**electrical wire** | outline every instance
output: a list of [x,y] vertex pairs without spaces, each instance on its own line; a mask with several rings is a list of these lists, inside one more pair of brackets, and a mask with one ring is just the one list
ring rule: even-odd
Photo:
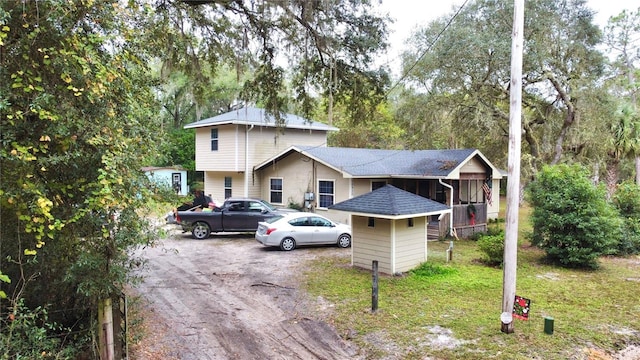
[[404,81],[411,72],[417,65],[426,55],[432,48],[442,35],[450,26],[455,19],[460,13],[465,6],[469,0],[465,0],[463,4],[459,7],[455,14],[451,17],[435,38],[427,47],[422,53],[394,84],[394,85],[389,88],[385,95],[386,96],[402,82]]

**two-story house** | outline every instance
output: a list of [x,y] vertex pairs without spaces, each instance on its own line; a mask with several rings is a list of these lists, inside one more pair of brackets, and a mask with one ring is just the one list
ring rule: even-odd
[[[277,126],[274,118],[263,109],[252,107],[245,107],[186,125],[185,129],[195,129],[195,153],[196,171],[204,171],[204,191],[214,199],[222,200],[232,196],[261,197],[261,178],[254,173],[254,165],[262,162],[296,144],[304,144],[310,146],[326,146],[328,131],[338,131],[338,128],[315,122],[290,114],[284,114],[285,127]],[[275,184],[268,184],[272,187],[278,187],[277,179]]]
[[233,196],[246,196],[262,198],[278,206],[287,206],[292,203],[305,207],[307,211],[320,212],[336,221],[348,222],[348,214],[330,209],[331,205],[369,192],[388,184],[398,188],[447,205],[453,210],[444,217],[434,216],[428,220],[431,232],[437,236],[447,235],[453,228],[461,237],[486,230],[487,220],[498,216],[501,173],[478,149],[406,150],[363,149],[327,147],[328,131],[338,131],[337,128],[289,114],[285,115],[286,127],[276,127],[275,120],[262,109],[242,108],[184,126],[196,129],[196,170],[205,172],[204,191],[217,201]]

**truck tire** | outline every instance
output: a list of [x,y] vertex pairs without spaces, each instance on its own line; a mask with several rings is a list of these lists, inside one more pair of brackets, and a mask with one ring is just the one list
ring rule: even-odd
[[192,232],[193,237],[196,239],[201,240],[209,238],[211,231],[210,227],[209,226],[206,222],[196,222],[193,227]]

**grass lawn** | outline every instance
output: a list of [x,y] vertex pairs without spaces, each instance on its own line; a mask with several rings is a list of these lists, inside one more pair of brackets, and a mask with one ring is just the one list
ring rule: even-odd
[[[377,312],[371,313],[371,294],[372,278],[370,270],[351,267],[349,259],[326,258],[315,261],[304,276],[307,289],[312,295],[319,296],[335,305],[330,319],[339,332],[366,350],[369,358],[424,359],[607,359],[606,355],[640,342],[640,257],[620,258],[602,258],[600,270],[592,271],[566,269],[545,264],[542,251],[530,246],[522,234],[519,241],[516,294],[531,300],[531,312],[527,321],[515,319],[515,333],[506,335],[500,331],[500,317],[502,305],[502,269],[489,267],[480,262],[481,254],[473,240],[455,240],[453,262],[446,262],[445,251],[449,245],[448,241],[428,242],[427,274],[407,274],[403,276],[381,276],[379,283],[379,303]],[[520,234],[531,230],[527,220],[528,208],[522,208],[520,218]],[[545,316],[554,318],[554,333],[550,335],[543,332]]]

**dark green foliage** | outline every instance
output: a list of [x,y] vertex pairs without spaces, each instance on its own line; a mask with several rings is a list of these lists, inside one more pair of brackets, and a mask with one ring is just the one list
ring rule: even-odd
[[46,309],[38,307],[31,311],[20,303],[9,315],[0,318],[0,328],[7,330],[0,333],[0,359],[72,359],[77,358],[76,350],[72,347],[66,346],[56,334],[62,330],[56,325],[51,323],[48,319],[48,313]]
[[441,266],[432,264],[433,263],[425,262],[416,267],[408,272],[414,276],[423,278],[432,277],[440,275],[446,275],[453,274],[457,272],[455,269]]
[[[375,55],[386,49],[388,18],[377,16],[373,2],[336,0],[322,1],[285,1],[267,0],[255,4],[243,1],[210,1],[193,3],[174,1],[170,6],[160,5],[156,8],[157,15],[149,26],[147,42],[158,49],[163,71],[179,70],[189,77],[195,102],[203,106],[208,105],[202,102],[210,92],[211,80],[222,66],[234,70],[239,80],[247,73],[253,74],[250,78],[240,80],[242,90],[232,98],[256,103],[274,115],[277,124],[282,125],[281,112],[288,110],[294,101],[303,116],[308,118],[317,108],[316,94],[331,94],[334,105],[344,105],[350,118],[364,121],[384,98],[385,88],[390,82],[385,70],[371,70]],[[287,64],[283,66],[282,59],[286,59]]]
[[140,169],[158,154],[156,137],[162,137],[162,129],[154,115],[157,110],[147,66],[149,55],[138,41],[143,9],[114,1],[97,6],[89,2],[52,0],[43,2],[2,1],[0,12],[0,113],[0,217],[2,221],[0,228],[0,272],[10,279],[10,283],[0,282],[0,288],[8,297],[0,301],[0,313],[4,317],[7,309],[26,315],[23,319],[29,319],[29,308],[35,313],[45,307],[51,310],[49,316],[33,318],[21,326],[0,328],[3,338],[12,343],[27,341],[34,343],[9,358],[37,358],[38,341],[47,352],[51,347],[43,336],[49,337],[53,333],[71,341],[71,332],[86,338],[77,342],[90,347],[96,304],[100,299],[116,294],[133,279],[130,272],[139,261],[129,256],[137,246],[149,244],[156,237],[147,218],[149,181]]
[[533,225],[532,244],[544,249],[549,260],[566,267],[598,268],[598,256],[614,253],[621,236],[621,221],[613,207],[606,202],[604,188],[592,184],[587,170],[577,165],[544,166],[537,179],[528,188],[529,200],[533,207],[531,218]]
[[503,231],[493,235],[481,235],[477,241],[479,249],[483,254],[483,261],[488,264],[494,266],[502,265],[504,260],[504,241],[505,237]]
[[626,217],[631,217],[640,218],[640,186],[630,181],[626,181],[618,185],[618,186],[612,200],[614,204],[619,211],[621,216]]
[[617,248],[618,254],[623,255],[640,254],[640,186],[630,181],[626,181],[618,186],[612,200],[615,207],[617,208],[624,223],[623,234]]

